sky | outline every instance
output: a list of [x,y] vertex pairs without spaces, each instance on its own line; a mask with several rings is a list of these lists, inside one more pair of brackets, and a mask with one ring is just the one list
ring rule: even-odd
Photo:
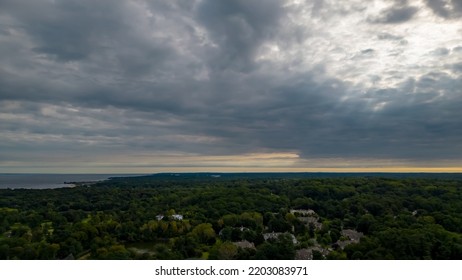
[[0,173],[115,173],[283,171],[369,171],[462,172],[462,0],[285,0],[172,0],[166,1],[124,0],[0,0]]

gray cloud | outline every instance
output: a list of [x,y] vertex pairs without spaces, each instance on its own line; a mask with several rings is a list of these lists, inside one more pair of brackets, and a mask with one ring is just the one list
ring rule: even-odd
[[[167,166],[195,165],[183,162],[183,156],[239,156],[258,153],[291,153],[299,155],[301,162],[313,159],[350,159],[407,161],[417,165],[435,160],[458,159],[462,156],[460,118],[462,75],[457,55],[459,47],[442,44],[421,52],[426,55],[409,66],[405,56],[416,56],[419,49],[399,42],[413,42],[411,35],[391,28],[412,20],[417,9],[401,1],[370,22],[357,18],[368,6],[356,1],[338,6],[336,2],[316,1],[305,10],[278,1],[146,1],[66,1],[2,1],[0,15],[0,166],[23,167],[48,161],[50,166],[65,164],[72,167],[87,162],[127,164],[126,159],[134,166],[156,166],[155,157],[170,156],[162,159]],[[367,31],[356,35],[336,34],[336,27],[360,22]],[[433,61],[448,59],[433,67]]]
[[371,20],[373,22],[378,23],[391,24],[402,23],[411,20],[418,10],[418,8],[411,6],[394,6],[381,12],[379,16],[378,17]]
[[400,41],[404,39],[402,36],[399,36],[384,32],[382,32],[376,36],[380,40],[385,40]]
[[278,29],[279,22],[284,12],[281,1],[266,1],[263,6],[259,1],[246,1],[242,0],[232,1],[211,1],[203,1],[198,8],[197,13],[198,20],[206,29],[213,43],[218,44],[218,50],[211,58],[213,67],[219,67],[217,70],[228,68],[246,71],[251,70],[253,63],[253,56],[260,45],[266,40],[274,36]]
[[450,65],[450,68],[454,71],[460,73],[462,73],[462,63],[458,63]]
[[458,46],[452,49],[454,50],[452,51],[457,52],[462,52],[462,46]]
[[118,31],[127,28],[117,17],[120,8],[122,9],[120,2],[104,1],[100,1],[92,4],[92,1],[60,1],[55,3],[42,1],[35,1],[31,3],[28,1],[5,1],[6,8],[4,11],[8,10],[15,19],[20,29],[30,35],[36,44],[33,50],[37,52],[47,54],[61,61],[81,60],[86,58],[92,54],[103,51],[105,46]]
[[450,54],[450,50],[446,48],[439,48],[437,49],[436,49],[430,52],[431,55],[438,56],[445,56]]
[[462,16],[462,2],[459,0],[451,0],[447,1],[443,0],[427,0],[425,1],[428,7],[437,15],[444,18],[449,18],[458,17]]

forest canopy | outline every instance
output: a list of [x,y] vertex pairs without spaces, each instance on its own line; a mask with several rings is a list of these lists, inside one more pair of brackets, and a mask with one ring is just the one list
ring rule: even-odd
[[393,176],[389,177],[357,175],[351,176],[310,176],[257,174],[242,176],[203,174],[164,174],[152,176],[117,178],[93,184],[85,183],[72,188],[46,189],[0,189],[0,259],[258,259],[462,259],[462,180],[454,177],[431,178],[427,176]]

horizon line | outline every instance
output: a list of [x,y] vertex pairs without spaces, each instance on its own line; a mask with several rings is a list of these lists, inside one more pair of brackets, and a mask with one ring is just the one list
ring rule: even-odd
[[135,173],[125,172],[119,173],[105,172],[101,173],[87,172],[81,172],[77,173],[71,172],[0,172],[0,175],[121,175],[140,176],[162,174],[304,174],[309,173],[314,174],[318,173],[325,174],[372,174],[441,174],[462,174],[462,170],[458,171],[388,171],[382,171],[376,170],[378,171],[168,171],[145,173]]

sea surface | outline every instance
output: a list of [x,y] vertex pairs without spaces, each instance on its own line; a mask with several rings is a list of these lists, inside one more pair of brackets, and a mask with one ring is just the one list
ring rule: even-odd
[[143,174],[0,174],[0,189],[4,189],[8,188],[13,189],[23,188],[32,189],[47,189],[67,187],[73,187],[73,184],[65,184],[65,182],[94,182],[106,180],[112,177],[125,177],[138,176]]

